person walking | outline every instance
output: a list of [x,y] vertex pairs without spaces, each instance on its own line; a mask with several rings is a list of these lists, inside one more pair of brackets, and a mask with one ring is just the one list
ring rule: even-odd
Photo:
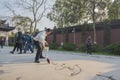
[[18,31],[16,35],[15,36],[15,43],[14,47],[12,51],[9,52],[13,54],[14,54],[14,51],[19,48],[20,50],[19,54],[23,53],[22,52],[22,47],[23,39],[23,35],[20,28],[18,28]]
[[24,52],[25,54],[27,50],[30,50],[32,54],[34,52],[34,48],[32,47],[33,45],[32,46],[33,42],[33,41],[30,34],[29,33],[28,31],[25,36],[25,43],[24,48]]
[[86,39],[86,46],[87,54],[92,54],[92,45],[93,45],[92,41],[91,36],[87,36],[89,37]]
[[1,48],[3,48],[4,42],[5,41],[3,36],[2,38],[1,36],[0,41]]
[[36,44],[37,52],[35,58],[35,62],[38,63],[40,63],[39,58],[44,58],[46,57],[43,57],[42,52],[44,47],[45,49],[45,46],[48,46],[48,44],[46,40],[46,38],[50,33],[51,35],[51,29],[49,28],[45,30],[40,32],[33,38],[34,40],[35,46]]

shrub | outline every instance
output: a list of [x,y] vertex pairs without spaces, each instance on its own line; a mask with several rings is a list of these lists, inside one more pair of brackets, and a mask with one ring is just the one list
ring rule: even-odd
[[[101,50],[98,44],[94,44],[92,47],[92,52],[99,52]],[[85,52],[86,50],[86,45],[84,44],[83,43],[80,47],[80,51]]]
[[50,49],[58,49],[59,46],[58,43],[54,43],[50,44]]
[[10,46],[14,46],[14,43],[9,43],[8,45]]
[[86,50],[86,45],[85,44],[81,44],[80,49],[81,52],[85,52]]
[[93,44],[92,48],[92,52],[97,52],[101,50],[100,46],[97,44]]
[[74,44],[68,43],[64,43],[66,44],[63,44],[62,48],[65,50],[67,50],[72,51],[76,49],[76,45]]
[[120,55],[120,43],[115,43],[111,44],[104,48],[104,50],[108,52],[116,55]]

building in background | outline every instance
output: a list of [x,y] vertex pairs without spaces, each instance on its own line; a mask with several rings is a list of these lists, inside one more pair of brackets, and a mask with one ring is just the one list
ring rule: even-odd
[[8,45],[8,37],[9,31],[11,31],[15,29],[15,27],[12,27],[8,25],[10,24],[6,23],[6,20],[0,20],[0,39],[3,38],[4,38],[4,44],[7,45]]

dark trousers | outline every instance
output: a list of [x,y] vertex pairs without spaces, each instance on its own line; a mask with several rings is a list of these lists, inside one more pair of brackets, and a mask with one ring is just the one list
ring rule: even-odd
[[87,54],[92,54],[92,46],[88,46],[90,47],[87,47]]
[[3,44],[5,43],[1,42],[0,46],[1,44],[1,48],[3,48]]
[[22,53],[22,43],[18,43],[16,42],[14,46],[13,53],[17,48],[17,50],[20,49],[20,53]]
[[25,43],[24,49],[24,53],[26,53],[27,50],[30,50],[33,54],[34,50],[33,45],[30,44],[32,43]]
[[35,45],[36,45],[37,51],[35,58],[35,61],[39,61],[39,58],[42,57],[42,50],[43,50],[38,41],[34,41]]
[[18,48],[20,49],[20,53],[22,53],[22,43],[18,43]]
[[18,49],[19,44],[16,42],[14,46],[13,53],[16,49],[17,48]]

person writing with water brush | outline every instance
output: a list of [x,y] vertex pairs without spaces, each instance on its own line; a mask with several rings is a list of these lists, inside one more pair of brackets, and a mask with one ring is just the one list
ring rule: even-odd
[[46,45],[47,47],[48,45],[48,44],[46,40],[46,38],[50,33],[51,35],[51,29],[49,28],[45,30],[40,32],[34,37],[34,41],[37,49],[37,52],[35,58],[35,63],[40,63],[39,58],[44,58],[46,57],[43,57],[42,52]]

